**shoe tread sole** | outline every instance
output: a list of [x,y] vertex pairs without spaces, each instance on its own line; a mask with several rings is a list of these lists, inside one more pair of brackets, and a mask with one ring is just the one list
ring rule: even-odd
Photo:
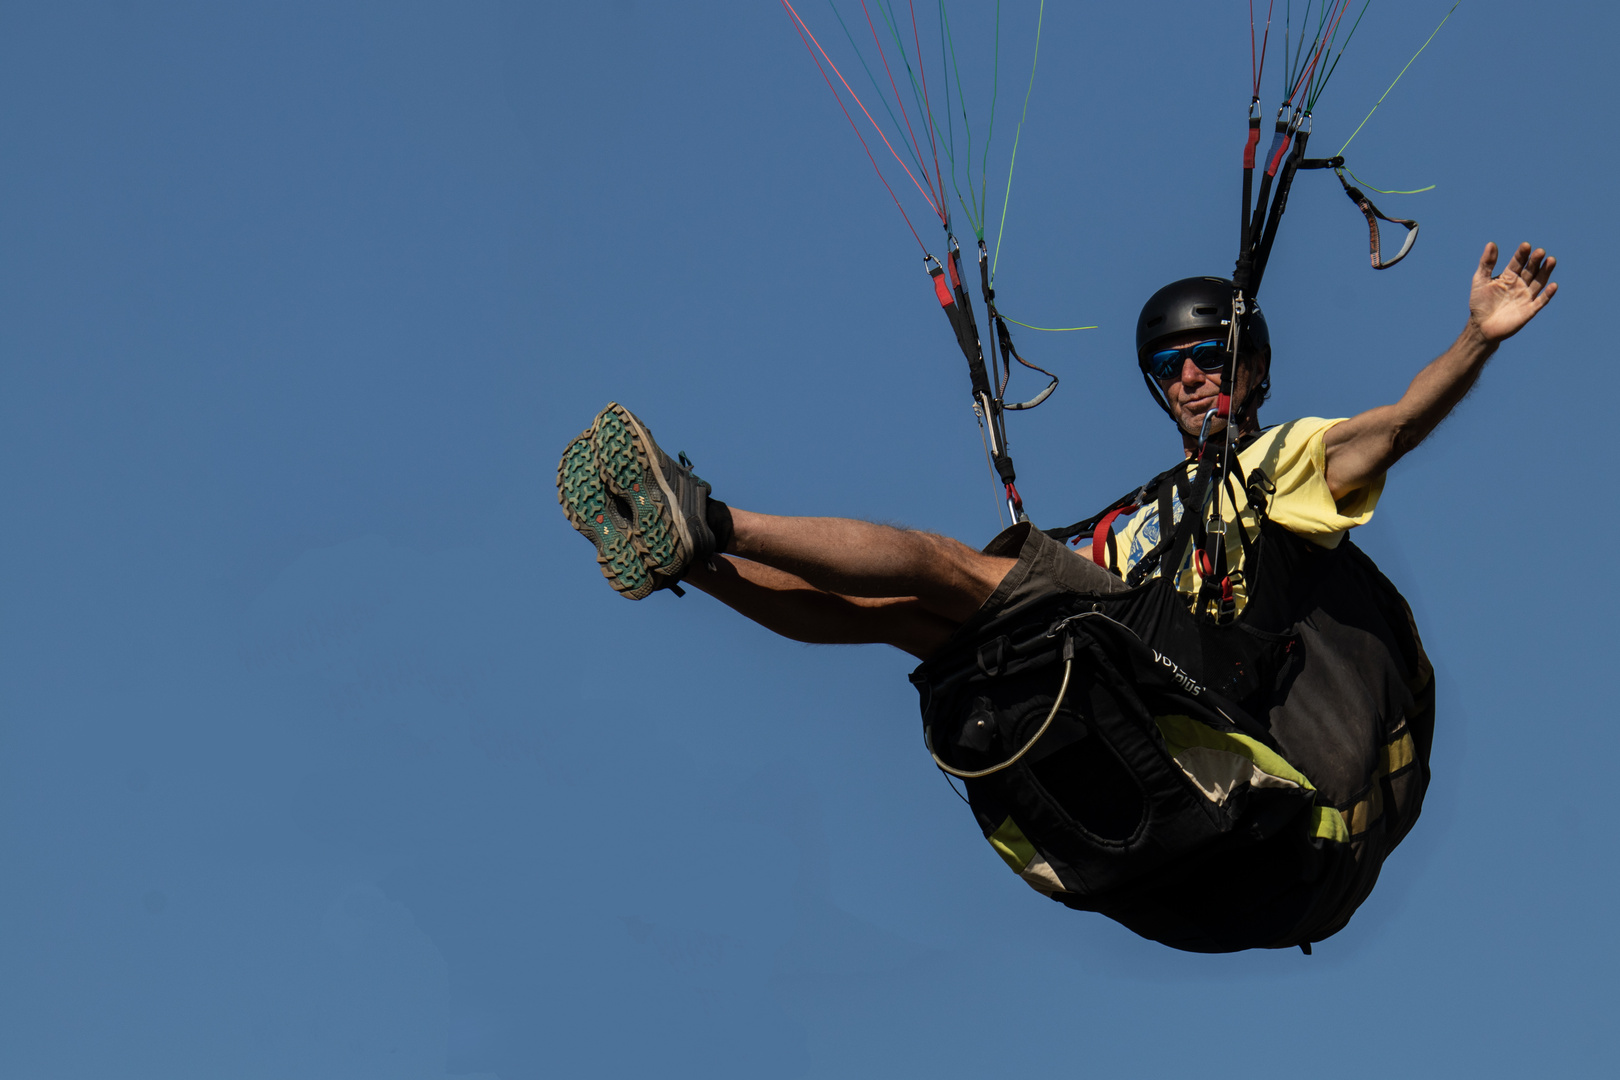
[[682,575],[693,547],[675,495],[654,458],[659,452],[647,429],[624,407],[613,403],[599,415],[594,425],[596,452],[608,490],[629,502],[636,512],[631,537],[642,552],[648,571],[655,576],[674,579]]
[[559,502],[572,526],[596,547],[598,565],[610,586],[630,599],[640,600],[654,591],[655,583],[626,524],[609,504],[609,492],[603,478],[594,443],[594,430],[588,430],[569,444],[560,461],[557,479]]

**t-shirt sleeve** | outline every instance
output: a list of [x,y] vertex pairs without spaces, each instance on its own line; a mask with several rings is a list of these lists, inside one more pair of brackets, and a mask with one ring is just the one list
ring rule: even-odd
[[1268,431],[1243,457],[1245,473],[1259,467],[1276,487],[1267,504],[1267,515],[1277,524],[1324,547],[1335,548],[1349,529],[1369,522],[1384,488],[1384,475],[1335,501],[1325,478],[1325,433],[1342,420],[1313,418],[1295,420]]

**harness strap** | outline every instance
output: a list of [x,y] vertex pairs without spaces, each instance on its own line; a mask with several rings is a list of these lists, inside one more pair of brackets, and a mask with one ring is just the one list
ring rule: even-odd
[[1198,500],[1195,564],[1200,577],[1198,600],[1200,612],[1210,603],[1222,603],[1231,599],[1231,591],[1225,535],[1228,525],[1221,513],[1220,498],[1223,489],[1230,490],[1231,446],[1223,442],[1212,471],[1215,488],[1213,502],[1215,528],[1207,528],[1203,497]]
[[[1162,576],[1173,577],[1178,575],[1191,547],[1194,565],[1201,578],[1199,603],[1219,601],[1224,609],[1234,601],[1223,531],[1233,525],[1224,521],[1221,533],[1207,530],[1204,523],[1205,498],[1211,480],[1223,485],[1235,511],[1236,501],[1232,469],[1237,467],[1237,455],[1253,443],[1254,434],[1239,438],[1227,453],[1232,458],[1226,469],[1218,469],[1217,455],[1208,452],[1156,477],[1160,540],[1126,575],[1127,586],[1136,587],[1158,570]],[[1234,512],[1245,566],[1249,565],[1255,551],[1239,516]],[[1180,523],[1174,520],[1174,501],[1179,498],[1183,511]],[[1099,523],[1121,504],[1117,504],[1092,520]],[[1190,480],[1186,474],[1195,463],[1198,469]],[[1093,558],[1097,557],[1098,546],[1093,532]]]
[[1258,294],[1281,219],[1285,211],[1293,180],[1303,158],[1310,134],[1309,130],[1298,130],[1294,135],[1293,149],[1281,171],[1277,183],[1277,190],[1255,256],[1250,278],[1244,291],[1246,295],[1252,297]]
[[940,261],[930,254],[925,256],[925,265],[930,276],[936,297],[968,362],[975,394],[982,388],[988,393],[988,381],[984,374],[983,365],[975,332],[971,335],[965,323],[962,310],[946,278],[946,272]]
[[1157,516],[1159,531],[1159,540],[1127,574],[1126,582],[1129,587],[1136,587],[1146,580],[1163,559],[1165,553],[1175,541],[1179,531],[1174,521],[1174,495],[1175,475],[1169,475],[1161,484],[1157,492]]
[[1064,528],[1045,530],[1046,535],[1055,540],[1079,542],[1092,536],[1096,525],[1113,510],[1133,503],[1141,505],[1154,496],[1163,480],[1173,472],[1186,467],[1185,462],[1162,472],[1132,492],[1115,500],[1098,513]]
[[[949,321],[968,364],[974,407],[987,431],[993,466],[1003,485],[1008,507],[1015,521],[1026,520],[1022,500],[1016,488],[1016,470],[1006,448],[1001,388],[992,384],[991,372],[996,368],[995,340],[991,339],[990,366],[987,370],[984,343],[980,336],[970,299],[963,283],[959,243],[947,224],[947,252],[944,261],[925,253],[925,267],[930,275],[936,298]],[[993,305],[993,291],[989,287],[983,241],[979,244],[981,275],[989,317],[994,322],[1000,322]],[[1053,376],[1051,385],[1033,401],[1012,408],[1027,408],[1039,403],[1055,389],[1057,379]],[[1010,337],[1003,326],[999,328],[1003,340],[1010,349]]]
[[[1227,476],[1228,496],[1234,509],[1234,523],[1237,529],[1245,567],[1252,566],[1253,548],[1253,542],[1249,539],[1247,531],[1243,528],[1240,516],[1236,512],[1236,491],[1230,470]],[[1259,509],[1263,512],[1263,504]],[[1251,499],[1251,509],[1253,504]]]
[[[1001,367],[1010,367],[1003,358],[998,362],[995,337],[990,340],[988,372],[985,377],[987,389],[979,398],[985,409],[991,444],[990,448],[993,465],[1004,486],[1005,496],[1014,522],[1026,519],[1021,497],[1016,488],[1016,470],[1006,446],[1004,389],[1008,380],[1000,376]],[[994,289],[990,286],[987,248],[981,239],[978,252],[981,292],[991,325],[1000,321],[994,302]],[[952,236],[951,243],[952,272],[963,306],[970,304],[964,288],[960,283],[959,247]],[[984,373],[984,345],[979,343],[980,373]],[[976,344],[980,341],[975,323],[973,327]],[[1011,339],[1003,333],[1003,341]]]
[[948,234],[947,245],[948,249],[947,262],[952,290],[956,302],[962,314],[962,321],[973,345],[975,354],[982,364],[982,349],[977,326],[970,299],[962,282],[959,245],[954,235]]
[[1234,280],[1240,290],[1252,297],[1258,290],[1258,280],[1250,282],[1249,274],[1245,272],[1258,248],[1267,215],[1267,209],[1276,169],[1269,167],[1270,160],[1286,148],[1287,136],[1290,122],[1286,104],[1278,111],[1273,142],[1267,156],[1268,167],[1263,170],[1258,194],[1250,221],[1250,226],[1240,247],[1240,269],[1236,272]]
[[1257,96],[1251,104],[1248,134],[1243,156],[1243,179],[1240,247],[1246,250],[1249,242],[1251,209],[1253,186],[1253,174],[1260,131],[1261,118],[1257,110],[1259,100]]
[[[1128,585],[1133,587],[1142,583],[1169,558],[1167,576],[1178,573],[1185,546],[1183,542],[1190,534],[1189,522],[1192,516],[1189,511],[1196,485],[1189,486],[1186,473],[1196,462],[1190,459],[1178,470],[1172,471],[1160,486],[1158,493],[1159,542],[1133,567],[1126,579]],[[1180,522],[1176,522],[1174,515],[1175,501],[1179,498],[1184,513]]]
[[[1122,514],[1134,512],[1140,507],[1136,504],[1130,504],[1109,510],[1094,528],[1091,550],[1093,559],[1097,565],[1108,570],[1111,564],[1117,564],[1117,541],[1111,529],[1115,521]],[[1099,534],[1104,538],[1104,549],[1098,545],[1097,538]]]

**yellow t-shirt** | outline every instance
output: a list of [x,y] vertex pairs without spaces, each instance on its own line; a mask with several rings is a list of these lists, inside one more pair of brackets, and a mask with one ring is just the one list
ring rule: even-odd
[[[1234,475],[1231,487],[1220,494],[1221,517],[1229,524],[1226,539],[1228,567],[1242,568],[1242,542],[1231,522],[1238,520],[1252,543],[1259,533],[1259,517],[1248,505],[1245,481],[1258,467],[1276,490],[1267,500],[1266,515],[1277,524],[1325,548],[1334,549],[1348,530],[1369,521],[1384,487],[1384,476],[1336,501],[1325,479],[1324,435],[1339,419],[1303,418],[1266,430],[1237,457],[1242,475]],[[1118,565],[1109,566],[1123,576],[1160,541],[1157,501],[1151,501],[1119,525],[1117,540]],[[1194,553],[1189,545],[1177,582],[1179,592],[1196,597],[1201,580],[1194,566]],[[1241,611],[1247,599],[1246,580],[1242,573],[1233,573],[1233,593],[1237,611]],[[1180,522],[1183,511],[1178,494],[1173,500],[1175,520]]]

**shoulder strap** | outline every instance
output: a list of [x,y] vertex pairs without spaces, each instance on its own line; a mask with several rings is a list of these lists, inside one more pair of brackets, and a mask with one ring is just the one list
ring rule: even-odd
[[[1190,460],[1165,475],[1157,493],[1159,525],[1159,540],[1130,571],[1126,579],[1127,585],[1133,587],[1140,585],[1160,566],[1166,555],[1186,531],[1191,494],[1186,474],[1192,462]],[[1180,522],[1175,521],[1174,504],[1178,494],[1183,508],[1183,515]]]
[[1141,505],[1153,496],[1168,476],[1187,467],[1187,463],[1183,462],[1155,476],[1140,487],[1112,502],[1098,513],[1063,528],[1043,530],[1053,540],[1077,542],[1091,537],[1097,525],[1112,513],[1134,503]]

